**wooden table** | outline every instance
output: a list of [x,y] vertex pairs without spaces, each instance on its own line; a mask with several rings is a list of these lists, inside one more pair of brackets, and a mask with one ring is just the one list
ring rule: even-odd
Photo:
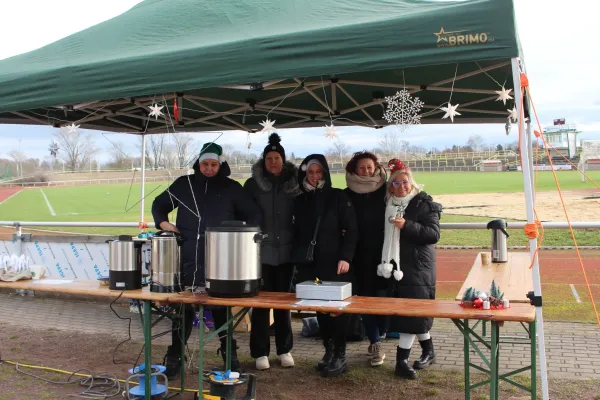
[[[488,292],[493,280],[504,294],[504,299],[509,299],[511,308],[515,308],[520,305],[525,305],[534,310],[527,295],[533,288],[533,279],[530,267],[532,258],[528,252],[509,252],[506,263],[490,263],[483,266],[480,252],[476,256],[468,276],[456,296],[457,301],[461,301],[465,291],[471,287]],[[500,337],[497,327],[492,324],[490,341],[486,340],[487,332],[486,320],[481,319],[469,328],[467,320],[459,329],[468,333],[469,341],[465,340],[465,376],[469,376],[469,366],[481,370],[478,366],[471,365],[468,361],[468,351],[473,348],[491,370],[482,370],[492,375],[491,361],[487,360],[477,345],[482,344],[489,349],[495,349],[494,344],[509,343],[530,344],[531,353],[529,366],[505,373],[499,378],[531,393],[532,398],[536,399],[536,342],[537,342],[535,321],[530,321],[528,328],[523,321],[519,321],[527,333],[527,337],[513,336]],[[531,370],[531,386],[527,388],[509,378],[513,374]],[[474,331],[480,323],[482,328],[481,336]],[[480,386],[481,382],[470,386],[472,388]],[[465,387],[468,387],[468,379],[465,379]],[[497,386],[494,393],[497,397]],[[488,252],[489,257],[491,261],[491,253]],[[490,394],[490,399],[496,399]]]
[[[531,255],[527,252],[509,252],[507,263],[491,263],[486,265],[482,265],[481,256],[482,253],[478,253],[467,277],[456,297],[456,300],[460,301],[466,289],[472,287],[483,291],[488,292],[493,280],[498,285],[500,289],[504,294],[504,298],[509,300],[512,303],[531,303],[526,294],[533,289],[533,281],[532,272],[529,267],[531,264]],[[491,261],[491,254],[489,253]]]
[[[140,290],[118,291],[109,290],[107,286],[101,286],[95,281],[71,281],[67,283],[59,284],[60,280],[43,279],[36,281],[0,282],[0,288],[20,289],[71,294],[83,294],[113,298],[120,297],[144,301],[143,321],[145,344],[145,365],[151,365],[151,302],[155,301],[173,303],[198,305],[201,316],[205,306],[227,306],[228,322],[205,337],[204,329],[199,329],[199,368],[203,369],[204,345],[221,331],[227,329],[227,356],[226,367],[230,368],[231,342],[236,320],[251,308],[266,308],[341,313],[446,318],[452,319],[463,334],[465,348],[469,350],[470,336],[475,333],[469,327],[469,320],[483,320],[492,322],[492,347],[490,367],[490,399],[496,399],[499,376],[498,371],[499,346],[497,342],[499,329],[504,321],[511,321],[532,324],[535,320],[535,308],[526,304],[516,304],[505,310],[496,310],[466,309],[461,307],[458,302],[451,300],[423,300],[387,298],[385,302],[376,297],[363,297],[353,296],[345,300],[349,305],[343,308],[298,305],[294,294],[262,292],[257,297],[243,298],[218,298],[210,297],[205,294],[194,294],[190,292],[166,294],[150,292],[147,287]],[[466,386],[465,398],[470,399],[469,364],[469,351],[465,350]],[[235,306],[242,307],[242,311],[233,317],[230,309]],[[198,389],[203,389],[203,374],[199,373]],[[150,382],[150,378],[146,377],[146,382]]]

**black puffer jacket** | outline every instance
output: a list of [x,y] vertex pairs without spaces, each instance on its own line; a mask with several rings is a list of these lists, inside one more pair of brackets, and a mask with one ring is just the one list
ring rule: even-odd
[[[298,273],[299,281],[307,279],[311,280],[316,277],[324,281],[344,281],[351,282],[352,264],[357,238],[356,218],[354,208],[347,194],[341,189],[332,188],[330,174],[325,157],[321,155],[310,155],[301,163],[305,166],[310,159],[317,159],[323,167],[325,183],[323,187],[309,192],[303,187],[302,183],[306,175],[301,166],[298,177],[303,194],[296,198],[294,205],[294,244],[293,249],[294,259],[298,264]],[[314,251],[314,261],[307,264],[305,260],[306,250],[312,239],[319,214],[322,215]],[[351,264],[349,273],[337,275],[338,263],[341,259]]]
[[355,294],[362,296],[375,296],[377,290],[385,290],[388,286],[388,281],[384,278],[377,276],[377,266],[381,261],[381,257],[384,238],[384,225],[386,184],[372,193],[356,193],[349,188],[345,189],[354,206],[356,215],[358,231],[358,238],[353,265],[354,279],[353,290]]
[[197,160],[194,166],[195,175],[179,177],[162,193],[156,197],[152,205],[152,213],[157,229],[162,221],[169,221],[168,214],[177,207],[178,211],[175,224],[184,238],[183,254],[184,262],[184,283],[190,287],[194,281],[194,272],[198,263],[195,284],[205,283],[204,260],[204,233],[207,227],[220,225],[224,221],[240,220],[256,226],[260,223],[260,210],[253,200],[243,189],[240,183],[229,178],[230,169],[227,163],[223,162],[217,175],[209,178],[200,173]]
[[290,262],[293,237],[293,208],[294,198],[301,194],[297,179],[298,170],[292,163],[286,162],[280,176],[276,177],[265,170],[262,158],[252,167],[252,177],[248,179],[244,185],[246,191],[260,207],[262,212],[262,221],[261,228],[263,233],[268,235],[261,244],[261,263],[276,266]]
[[[390,277],[393,297],[400,298],[435,299],[436,285],[436,256],[435,245],[440,239],[440,228],[439,223],[442,206],[438,203],[434,202],[431,196],[424,192],[420,192],[409,203],[405,211],[406,224],[401,231],[400,240],[400,265],[404,276],[399,282]],[[390,317],[390,331],[395,332],[420,334],[430,332],[433,322],[433,318],[401,317]]]

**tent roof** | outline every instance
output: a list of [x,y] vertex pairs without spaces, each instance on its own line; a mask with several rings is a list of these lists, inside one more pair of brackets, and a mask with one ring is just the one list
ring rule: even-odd
[[34,51],[0,61],[0,123],[65,125],[75,121],[83,128],[137,133],[167,131],[165,120],[148,118],[148,104],[168,105],[170,114],[177,95],[180,112],[179,130],[256,129],[269,111],[279,127],[321,126],[333,116],[338,124],[384,125],[382,99],[405,87],[426,103],[422,122],[443,123],[439,109],[445,102],[460,103],[458,122],[504,122],[512,105],[494,101],[500,86],[513,87],[510,59],[520,54],[512,0],[220,0],[146,0],[121,15]]

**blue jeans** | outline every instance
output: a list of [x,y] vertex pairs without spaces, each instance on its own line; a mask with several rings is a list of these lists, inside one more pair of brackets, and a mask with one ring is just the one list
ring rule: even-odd
[[[362,319],[365,329],[365,333],[369,339],[371,344],[376,343],[381,341],[381,336],[387,332],[388,320],[389,322],[389,316],[381,315],[375,315],[368,314],[362,315]],[[387,297],[387,290],[378,290],[375,295],[377,297]]]

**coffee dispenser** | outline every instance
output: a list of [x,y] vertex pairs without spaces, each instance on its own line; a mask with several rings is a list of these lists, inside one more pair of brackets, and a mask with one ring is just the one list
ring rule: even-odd
[[497,219],[490,221],[487,225],[487,229],[492,229],[492,249],[491,254],[493,263],[503,263],[508,261],[507,239],[509,236],[506,230],[507,225],[504,219]]

